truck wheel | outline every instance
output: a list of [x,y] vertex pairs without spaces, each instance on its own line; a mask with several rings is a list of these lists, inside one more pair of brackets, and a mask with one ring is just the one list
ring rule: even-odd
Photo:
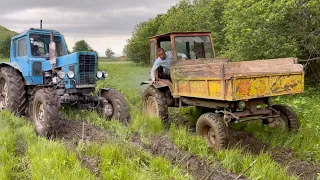
[[272,108],[280,112],[280,116],[279,118],[275,118],[273,122],[268,124],[270,125],[268,126],[279,128],[286,131],[293,132],[297,132],[300,127],[300,122],[298,116],[293,110],[292,108],[286,105],[273,105]]
[[49,137],[54,136],[57,126],[59,122],[59,115],[60,103],[58,102],[58,98],[56,92],[48,89],[42,89],[37,91],[34,97],[32,108],[32,118],[36,126],[36,131],[38,135],[43,136]]
[[130,119],[129,106],[126,100],[122,94],[115,90],[111,89],[107,91],[105,91],[100,95],[105,98],[108,102],[103,105],[102,113],[105,118],[109,120],[112,119],[116,119],[121,121],[122,122],[126,123],[126,124],[130,122]]
[[148,115],[152,117],[157,117],[161,118],[161,119],[166,126],[168,123],[168,107],[166,103],[166,99],[164,93],[157,89],[152,86],[150,86],[144,91],[142,99],[143,112]]
[[218,150],[226,147],[227,143],[227,141],[228,133],[226,125],[224,122],[222,117],[215,113],[206,113],[202,115],[201,115],[198,120],[196,126],[196,133],[201,136],[206,140],[207,140],[209,146],[215,150]]
[[13,113],[17,115],[25,114],[24,113],[24,112],[26,105],[26,93],[22,76],[15,69],[11,67],[2,67],[0,70],[0,111],[4,110],[8,110]]

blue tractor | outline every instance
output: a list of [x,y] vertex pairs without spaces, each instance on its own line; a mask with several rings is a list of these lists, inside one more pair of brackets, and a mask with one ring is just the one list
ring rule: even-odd
[[[68,54],[67,47],[64,38],[59,32],[52,30],[46,30],[41,28],[37,29],[32,28],[12,38],[10,52],[10,63],[0,63],[0,111],[8,110],[17,115],[22,115],[30,117],[35,124],[37,135],[50,137],[56,133],[60,119],[60,115],[59,110],[62,104],[66,104],[77,105],[77,107],[97,110],[106,120],[117,119],[124,123],[128,123],[130,119],[129,107],[123,95],[114,89],[107,88],[103,88],[96,91],[96,84],[98,80],[103,80],[109,75],[104,71],[97,71],[98,58],[96,52],[79,52]],[[94,92],[98,92],[97,96]]]

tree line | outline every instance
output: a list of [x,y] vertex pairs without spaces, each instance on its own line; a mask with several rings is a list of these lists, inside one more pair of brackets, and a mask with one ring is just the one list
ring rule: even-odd
[[[214,42],[215,48],[217,56],[227,58],[233,61],[238,61],[260,59],[266,59],[286,57],[297,57],[302,59],[306,59],[320,57],[320,0],[279,0],[275,1],[265,0],[197,0],[190,1],[186,0],[182,0],[170,8],[166,13],[157,15],[156,17],[140,23],[135,26],[131,38],[127,40],[127,45],[124,47],[123,52],[129,60],[143,65],[147,65],[149,60],[149,37],[159,34],[182,31],[211,31]],[[312,61],[310,67],[320,67],[320,63],[316,61]]]
[[[4,40],[0,42],[0,57],[7,58],[11,57],[10,56],[10,48],[11,38],[13,37],[7,36]],[[98,52],[93,49],[85,40],[80,40],[76,42],[72,49],[72,53],[82,51],[96,52],[98,56],[99,56]],[[108,59],[111,58],[113,58],[115,53],[114,53],[110,47],[106,49],[105,54]],[[71,53],[69,50],[68,49],[68,53]]]

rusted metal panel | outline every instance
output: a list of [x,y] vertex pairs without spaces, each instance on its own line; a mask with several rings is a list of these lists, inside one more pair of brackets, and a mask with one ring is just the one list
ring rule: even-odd
[[302,66],[300,64],[296,64],[295,58],[286,58],[282,59],[268,60],[241,62],[224,62],[222,61],[214,63],[211,62],[207,64],[196,64],[190,65],[188,62],[184,67],[181,62],[178,66],[172,67],[172,77],[175,85],[173,95],[176,97],[182,96],[187,97],[194,97],[219,100],[233,101],[281,95],[301,93],[304,91],[304,74]]

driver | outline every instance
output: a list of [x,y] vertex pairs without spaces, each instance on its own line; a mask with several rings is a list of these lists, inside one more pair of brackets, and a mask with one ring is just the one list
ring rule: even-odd
[[32,45],[31,48],[31,52],[33,56],[40,56],[41,54],[40,50],[39,52],[39,47],[36,45]]
[[[158,70],[160,74],[160,78],[165,79],[170,79],[170,65],[173,58],[173,55],[171,51],[169,51],[165,52],[163,48],[159,48],[157,49],[158,53],[158,57],[155,61],[153,66],[151,70],[151,75],[152,83],[155,83],[155,71]],[[178,56],[182,56],[182,59],[186,59],[187,57],[185,54],[181,53],[177,53]]]

